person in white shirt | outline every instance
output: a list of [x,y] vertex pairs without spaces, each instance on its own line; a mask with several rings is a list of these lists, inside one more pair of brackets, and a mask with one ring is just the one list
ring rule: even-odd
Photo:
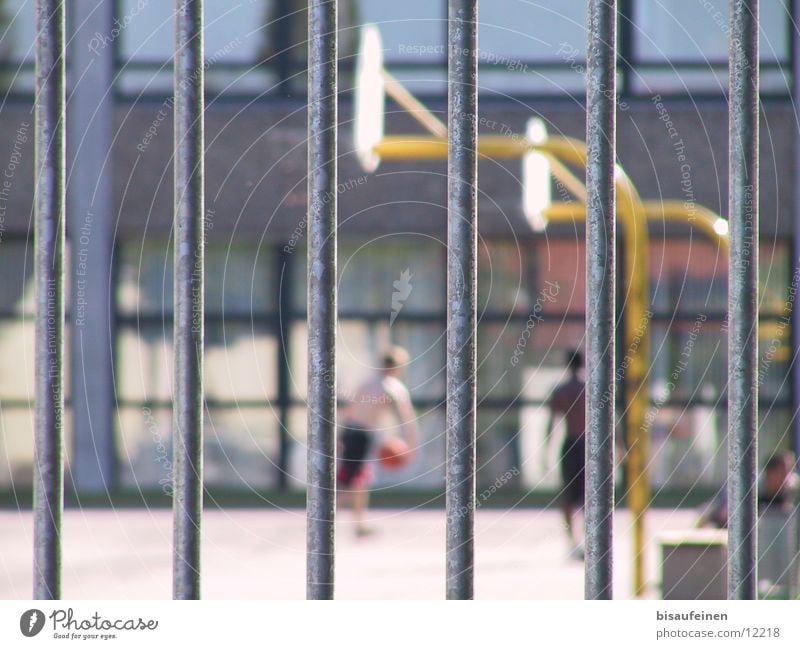
[[409,356],[405,349],[394,346],[383,354],[381,367],[359,386],[340,410],[340,419],[343,423],[340,432],[340,462],[337,474],[338,485],[341,491],[343,504],[352,506],[357,536],[363,536],[373,531],[364,524],[369,498],[369,488],[373,475],[370,465],[370,455],[375,443],[377,434],[387,414],[395,419],[409,448],[409,454],[414,452],[418,442],[418,431],[415,414],[408,389],[399,377],[403,367],[409,363]]

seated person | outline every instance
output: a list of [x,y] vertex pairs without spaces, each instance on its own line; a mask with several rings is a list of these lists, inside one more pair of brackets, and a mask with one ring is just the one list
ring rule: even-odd
[[766,465],[759,491],[758,501],[759,511],[779,511],[790,512],[794,504],[798,483],[798,477],[793,471],[795,462],[792,452],[786,452],[779,455],[773,456]]

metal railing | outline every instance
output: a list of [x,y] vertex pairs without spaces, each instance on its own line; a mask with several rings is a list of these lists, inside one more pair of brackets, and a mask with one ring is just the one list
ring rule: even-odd
[[[448,194],[447,491],[447,598],[461,599],[474,597],[476,254],[477,212],[477,0],[450,0],[448,24]],[[176,0],[174,176],[175,260],[173,436],[175,453],[173,597],[199,599],[202,492],[203,338],[203,0]],[[309,7],[308,113],[308,321],[309,325],[307,597],[315,600],[334,597],[334,545],[336,434],[336,334],[337,0],[311,0]],[[65,212],[64,189],[64,1],[37,0],[36,81],[36,399],[34,535],[34,597],[44,599],[61,598],[61,520],[63,508],[63,281]],[[615,230],[616,0],[588,0],[587,167],[587,407],[586,598],[611,598],[614,444]],[[730,187],[729,490],[730,524],[729,598],[754,598],[756,581],[755,518],[757,381],[756,370],[758,267],[758,0],[731,0],[730,47]]]

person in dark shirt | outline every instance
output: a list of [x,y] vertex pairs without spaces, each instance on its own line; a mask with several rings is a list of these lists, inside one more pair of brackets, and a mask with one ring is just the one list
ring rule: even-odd
[[585,498],[585,382],[582,375],[583,358],[581,353],[576,350],[569,353],[568,358],[569,378],[554,389],[548,401],[548,405],[551,412],[546,431],[546,442],[548,450],[557,415],[563,415],[566,427],[566,435],[561,449],[560,462],[562,482],[562,508],[566,529],[571,546],[570,557],[578,559],[583,559],[583,548],[573,522],[576,511],[583,507]]

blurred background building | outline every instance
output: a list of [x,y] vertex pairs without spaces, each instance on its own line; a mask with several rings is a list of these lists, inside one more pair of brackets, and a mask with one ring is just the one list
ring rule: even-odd
[[[66,423],[69,480],[81,491],[158,491],[171,480],[172,196],[172,3],[152,0],[84,0],[69,4],[68,109],[69,363]],[[306,427],[305,212],[306,200],[306,3],[293,0],[206,0],[206,230],[207,234],[205,479],[209,487],[251,491],[303,488]],[[438,162],[383,163],[374,175],[361,171],[350,140],[353,59],[361,23],[377,23],[384,39],[386,67],[437,113],[446,111],[446,2],[442,0],[340,0],[340,107],[339,390],[345,397],[375,364],[379,350],[390,342],[406,346],[413,356],[407,376],[423,430],[424,452],[403,472],[381,476],[382,484],[407,489],[441,489],[444,483],[446,167]],[[583,224],[552,224],[545,233],[534,232],[522,213],[519,162],[483,160],[480,167],[478,483],[490,484],[511,468],[519,469],[518,488],[549,491],[559,480],[543,470],[544,400],[564,374],[565,350],[583,345],[585,300]],[[727,3],[722,0],[620,0],[618,155],[643,197],[701,204],[725,215],[727,202]],[[656,492],[721,487],[725,470],[727,261],[714,244],[686,226],[655,223],[649,253],[651,305],[651,479]],[[34,2],[5,0],[0,3],[0,167],[0,404],[0,491],[27,490],[31,484],[33,448],[33,87]],[[792,98],[795,81],[794,1],[764,0],[762,11],[761,237],[760,456],[795,447],[793,332],[797,110]],[[480,130],[497,134],[523,133],[528,117],[541,116],[552,133],[584,138],[585,1],[494,0],[480,5]],[[386,132],[418,132],[418,127],[389,101]],[[619,337],[620,368],[627,352]]]

